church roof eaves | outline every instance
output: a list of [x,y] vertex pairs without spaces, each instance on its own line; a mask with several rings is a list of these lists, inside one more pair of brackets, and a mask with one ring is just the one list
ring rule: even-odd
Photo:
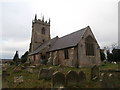
[[86,27],[82,29],[67,35],[60,38],[59,38],[49,50],[48,52],[54,51],[66,48],[73,47],[77,46],[77,45],[85,32],[89,27],[88,25],[87,27]]
[[36,49],[32,52],[30,53],[29,54],[29,55],[33,55],[41,52],[42,50],[42,49],[46,48],[50,43],[51,47],[59,37],[57,35],[56,37],[48,41],[47,41],[41,45]]

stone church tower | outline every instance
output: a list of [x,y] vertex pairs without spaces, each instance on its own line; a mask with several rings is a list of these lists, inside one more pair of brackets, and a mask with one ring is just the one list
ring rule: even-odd
[[46,21],[44,21],[44,15],[42,19],[37,19],[37,15],[35,15],[35,18],[32,22],[32,34],[30,46],[29,52],[32,52],[39,46],[43,43],[51,39],[50,36],[50,18],[48,22]]

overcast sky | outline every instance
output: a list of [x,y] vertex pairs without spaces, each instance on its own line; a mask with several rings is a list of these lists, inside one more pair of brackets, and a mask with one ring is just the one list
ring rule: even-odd
[[21,56],[26,51],[29,49],[29,45],[31,38],[32,25],[32,21],[34,18],[35,14],[37,14],[37,18],[42,18],[42,14],[43,16],[44,14],[45,20],[51,19],[51,36],[52,38],[58,35],[60,37],[61,37],[72,32],[79,30],[89,25],[91,28],[101,48],[105,46],[109,46],[114,43],[117,43],[118,39],[118,1],[120,0],[1,0],[0,3],[0,38],[0,48],[1,46],[0,54],[0,58],[10,58],[12,59],[17,49],[19,52],[19,56]]

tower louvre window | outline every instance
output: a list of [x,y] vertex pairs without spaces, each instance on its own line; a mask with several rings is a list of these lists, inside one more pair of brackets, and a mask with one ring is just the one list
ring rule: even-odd
[[42,32],[40,33],[45,34],[45,26],[44,28],[43,26],[42,31]]

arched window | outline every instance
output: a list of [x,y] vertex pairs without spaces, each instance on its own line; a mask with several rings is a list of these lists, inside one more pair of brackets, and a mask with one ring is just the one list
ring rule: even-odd
[[42,31],[42,32],[40,33],[45,34],[45,26],[44,28],[43,26]]
[[86,53],[87,56],[94,56],[95,55],[94,50],[94,39],[90,36],[88,36],[85,40]]
[[64,55],[65,59],[69,59],[68,50],[69,49],[64,49]]

